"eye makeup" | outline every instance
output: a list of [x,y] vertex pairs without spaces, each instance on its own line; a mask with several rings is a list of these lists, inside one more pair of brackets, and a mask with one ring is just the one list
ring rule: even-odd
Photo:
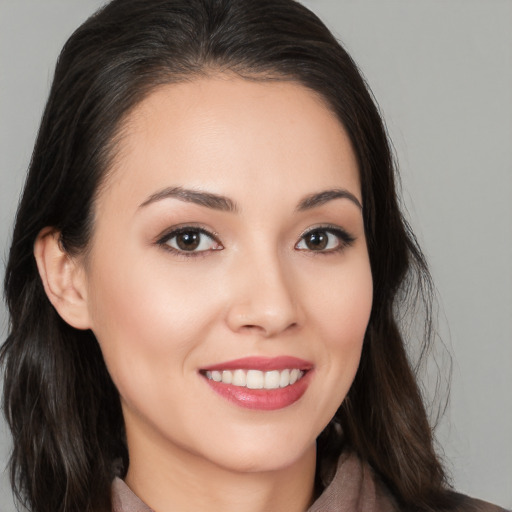
[[218,239],[217,236],[204,228],[196,225],[183,225],[171,229],[157,238],[156,244],[166,250],[179,256],[188,257],[195,257],[202,256],[211,251],[218,251],[224,248]]
[[356,239],[344,229],[338,226],[330,225],[322,225],[307,229],[301,236],[300,241],[295,245],[295,249],[301,251],[307,251],[318,254],[330,254],[339,252],[352,245]]
[[[224,250],[224,248],[217,235],[201,226],[190,224],[173,227],[158,237],[155,243],[165,250],[182,257],[191,257],[206,256],[208,252]],[[334,225],[320,225],[308,229],[302,233],[299,240],[294,246],[295,250],[327,255],[340,252],[354,243],[355,238],[344,229]]]

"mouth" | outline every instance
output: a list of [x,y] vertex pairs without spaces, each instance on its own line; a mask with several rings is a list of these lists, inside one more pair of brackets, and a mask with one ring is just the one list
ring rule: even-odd
[[293,385],[305,375],[306,371],[296,368],[291,369],[264,371],[251,369],[222,370],[204,371],[204,376],[208,379],[213,381],[249,389],[265,389],[269,390],[283,388]]
[[313,368],[312,363],[294,357],[283,356],[276,358],[259,358],[251,357],[231,361],[199,370],[199,372],[211,389],[232,403],[244,408],[263,410],[275,410],[287,407],[300,399],[306,391],[310,381]]

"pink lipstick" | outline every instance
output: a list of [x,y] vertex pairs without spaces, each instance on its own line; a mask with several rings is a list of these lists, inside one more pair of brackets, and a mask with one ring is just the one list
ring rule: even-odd
[[313,364],[305,360],[289,356],[281,356],[274,358],[251,357],[232,360],[202,368],[200,372],[212,390],[233,403],[245,408],[264,410],[275,410],[289,406],[301,398],[307,389],[312,376]]

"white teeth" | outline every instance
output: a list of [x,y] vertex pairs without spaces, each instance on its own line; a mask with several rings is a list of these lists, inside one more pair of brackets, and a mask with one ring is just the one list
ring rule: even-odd
[[264,385],[264,376],[263,372],[256,370],[248,370],[246,377],[246,387],[250,389],[262,389]]
[[238,369],[233,371],[228,370],[218,371],[206,371],[205,375],[208,379],[226,384],[231,384],[240,387],[246,387],[250,389],[274,389],[283,388],[293,384],[303,377],[304,372],[298,369],[285,369],[281,371],[275,370],[264,372],[257,370],[248,370]]
[[282,371],[280,375],[280,387],[282,388],[288,386],[290,383],[290,370],[286,369]]
[[280,387],[280,372],[276,370],[273,371],[265,372],[264,387],[266,389],[276,389]]
[[244,370],[235,370],[233,374],[232,383],[232,384],[236,386],[245,387],[246,385],[246,375]]

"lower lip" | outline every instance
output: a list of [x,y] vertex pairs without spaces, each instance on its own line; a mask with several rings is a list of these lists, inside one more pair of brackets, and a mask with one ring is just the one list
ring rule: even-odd
[[304,394],[309,384],[312,372],[311,370],[295,383],[284,388],[270,389],[252,389],[219,382],[203,377],[211,388],[217,393],[228,400],[243,408],[258,410],[278,410],[289,406],[298,401]]

